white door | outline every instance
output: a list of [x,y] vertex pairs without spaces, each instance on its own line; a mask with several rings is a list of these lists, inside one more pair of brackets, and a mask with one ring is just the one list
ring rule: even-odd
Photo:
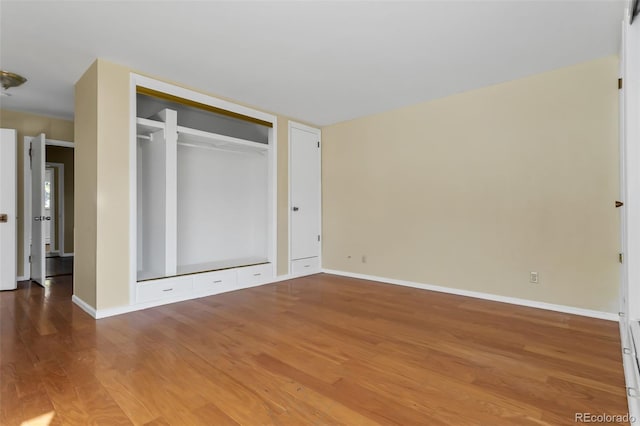
[[311,128],[290,122],[290,147],[290,195],[291,217],[291,233],[290,238],[291,250],[291,260],[302,259],[320,256],[321,186],[320,179],[321,175],[320,162],[320,130]]
[[16,131],[12,129],[0,129],[0,290],[11,290],[17,288],[17,259],[16,255],[17,249],[16,218],[17,220],[16,201],[17,169],[16,165],[17,159],[16,151],[17,141]]
[[31,156],[31,188],[32,192],[31,215],[32,224],[31,245],[31,280],[36,282],[41,285],[44,285],[45,271],[45,244],[44,240],[45,226],[47,219],[44,207],[44,189],[45,167],[45,135],[41,134],[32,138],[30,150]]

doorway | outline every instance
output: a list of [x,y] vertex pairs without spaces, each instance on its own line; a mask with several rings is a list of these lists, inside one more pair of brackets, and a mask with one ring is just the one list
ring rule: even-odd
[[46,146],[46,154],[44,192],[45,201],[44,205],[46,217],[51,217],[44,223],[45,231],[45,278],[63,275],[73,275],[73,256],[65,255],[65,225],[66,219],[65,208],[65,163],[49,162],[52,158],[69,163],[73,158],[73,148]]
[[74,146],[72,142],[49,140],[42,134],[36,137],[26,137],[24,141],[25,158],[24,175],[24,216],[29,219],[24,221],[23,259],[26,278],[42,286],[48,286],[55,283],[54,277],[73,274],[73,220]]

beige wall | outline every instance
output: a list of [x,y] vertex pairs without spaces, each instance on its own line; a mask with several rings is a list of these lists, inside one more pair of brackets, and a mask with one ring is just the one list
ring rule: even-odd
[[96,259],[97,305],[98,309],[129,304],[129,135],[129,70],[125,67],[100,60],[98,64],[98,104],[97,173],[97,238]]
[[76,161],[75,198],[74,212],[75,216],[74,295],[78,297],[91,306],[96,307],[96,276],[97,180],[98,109],[98,65],[95,61],[75,85],[75,157]]
[[[617,313],[619,277],[619,232],[618,211],[612,207],[618,195],[617,57],[610,57],[323,128],[323,266],[327,268]],[[540,273],[540,284],[529,284],[529,271]]]
[[[77,295],[92,306],[100,310],[129,304],[129,125],[129,76],[134,70],[98,59],[76,85],[76,182],[82,181],[82,189],[77,183],[76,214],[82,211],[84,233],[80,234],[80,224],[76,222],[76,264],[83,262],[75,278]],[[277,116],[278,182],[277,216],[278,227],[277,242],[278,254],[277,271],[279,275],[287,274],[288,236],[288,143],[288,117]],[[197,89],[182,85],[180,86],[193,90]],[[80,171],[80,160],[84,167]]]
[[97,309],[127,305],[129,301],[129,151],[128,147],[129,131],[129,72],[127,68],[98,59],[76,84],[76,103],[75,107],[77,176],[76,217],[83,217],[77,220],[76,257],[74,275],[74,293],[84,301]]
[[17,239],[18,237],[17,270],[18,276],[24,276],[24,270],[23,266],[24,260],[23,254],[24,246],[24,224],[23,220],[24,214],[23,208],[24,198],[24,193],[23,189],[24,183],[23,176],[24,172],[23,167],[24,158],[23,153],[23,142],[25,136],[34,136],[44,132],[47,138],[52,139],[68,141],[74,141],[74,125],[72,121],[65,120],[9,110],[0,109],[0,127],[7,128],[16,129],[18,138],[18,208],[18,220]]
[[[65,214],[64,221],[64,253],[73,253],[74,249],[73,244],[74,210],[74,149],[65,147],[53,146],[46,146],[46,162],[59,163],[64,165],[64,210]],[[54,191],[56,218],[60,209],[59,200],[59,192],[56,187]],[[55,228],[56,239],[59,233],[58,226],[56,223]],[[57,169],[55,169],[56,183],[59,178]]]

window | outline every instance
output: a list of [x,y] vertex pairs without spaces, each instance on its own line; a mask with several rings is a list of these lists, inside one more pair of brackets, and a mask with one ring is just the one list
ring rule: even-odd
[[51,207],[51,182],[49,181],[45,181],[44,184],[44,208],[46,209],[50,209]]

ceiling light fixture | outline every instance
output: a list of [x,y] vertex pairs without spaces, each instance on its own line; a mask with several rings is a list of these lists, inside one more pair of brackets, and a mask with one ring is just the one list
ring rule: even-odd
[[28,80],[22,76],[8,71],[0,70],[0,85],[2,86],[3,90],[2,94],[8,96],[10,95],[6,92],[9,88],[20,86]]

